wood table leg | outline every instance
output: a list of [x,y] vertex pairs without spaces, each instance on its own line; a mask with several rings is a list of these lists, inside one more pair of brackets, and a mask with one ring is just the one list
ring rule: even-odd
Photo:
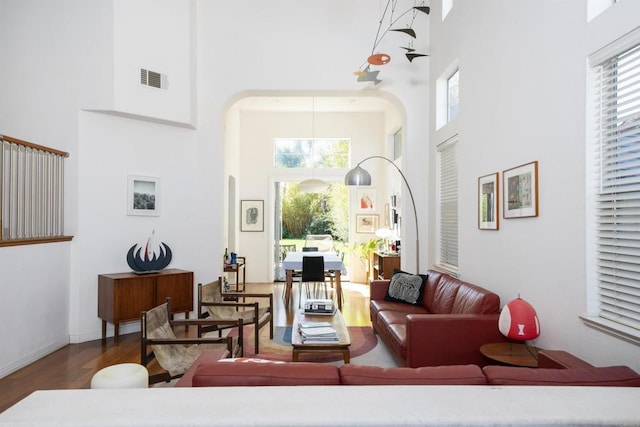
[[292,278],[293,270],[286,270],[285,294],[285,307],[288,307],[290,302],[292,286]]
[[342,303],[343,303],[342,299],[341,278],[341,274],[340,270],[334,270],[336,283],[336,291],[337,295],[338,307],[341,311],[342,309]]
[[108,323],[104,320],[102,320],[102,342],[105,343],[106,341],[106,323]]

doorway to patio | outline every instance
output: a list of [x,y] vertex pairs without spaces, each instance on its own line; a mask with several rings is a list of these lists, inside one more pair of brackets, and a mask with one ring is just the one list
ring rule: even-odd
[[285,281],[285,273],[282,267],[282,262],[288,251],[301,251],[303,247],[311,245],[306,241],[308,236],[324,236],[320,250],[331,250],[343,255],[347,249],[349,232],[348,207],[349,196],[348,189],[342,182],[329,182],[327,190],[317,193],[305,192],[300,189],[297,182],[280,181],[275,183],[274,226],[274,281]]

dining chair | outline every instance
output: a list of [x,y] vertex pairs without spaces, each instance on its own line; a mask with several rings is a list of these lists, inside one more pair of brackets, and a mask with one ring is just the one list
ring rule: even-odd
[[306,246],[302,248],[302,252],[318,252],[319,250],[319,248],[317,247]]
[[300,284],[300,292],[299,307],[301,302],[302,286],[304,282],[307,292],[307,297],[309,297],[309,283],[314,283],[314,294],[317,294],[317,284],[322,283],[324,287],[325,298],[328,298],[328,292],[325,279],[324,256],[303,256],[302,263],[302,274]]

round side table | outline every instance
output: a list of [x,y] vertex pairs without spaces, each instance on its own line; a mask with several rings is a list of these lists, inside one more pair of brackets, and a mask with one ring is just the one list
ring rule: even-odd
[[507,365],[525,367],[531,367],[536,368],[538,365],[537,355],[539,351],[538,347],[529,346],[525,344],[505,342],[493,343],[485,344],[480,347],[480,352],[486,357],[490,359]]

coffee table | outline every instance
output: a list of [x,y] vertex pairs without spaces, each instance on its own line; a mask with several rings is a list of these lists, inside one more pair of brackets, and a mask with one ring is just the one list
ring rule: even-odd
[[539,349],[535,347],[519,343],[503,342],[498,343],[493,343],[485,344],[480,347],[480,352],[488,358],[501,363],[513,366],[528,367],[536,368],[538,364],[537,356]]
[[[333,315],[317,315],[305,314],[303,310],[297,310],[294,319],[292,329],[292,341],[293,350],[292,361],[297,363],[300,353],[342,353],[345,364],[350,362],[350,336],[340,309]],[[298,330],[298,325],[302,322],[329,322],[336,331],[338,336],[338,343],[315,344],[306,344],[302,342],[302,337]]]

